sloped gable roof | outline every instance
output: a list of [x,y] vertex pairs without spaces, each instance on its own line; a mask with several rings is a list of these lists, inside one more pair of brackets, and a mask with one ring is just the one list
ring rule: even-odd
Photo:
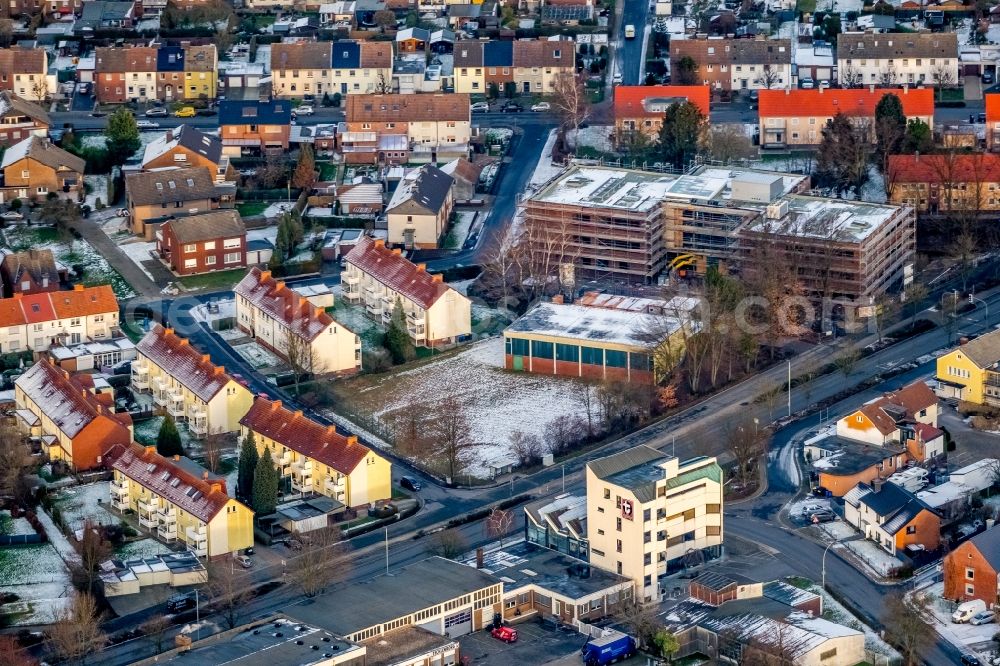
[[136,346],[136,350],[166,372],[200,399],[206,402],[211,400],[232,381],[231,376],[225,372],[223,368],[212,363],[207,355],[203,355],[193,348],[187,339],[178,336],[171,330],[157,324],[153,329],[142,338]]
[[429,308],[452,288],[417,265],[386,247],[383,243],[365,235],[346,256],[345,261],[373,277],[393,290],[425,308]]
[[1000,361],[1000,330],[993,330],[960,346],[955,351],[964,355],[982,369],[989,368]]
[[138,205],[147,205],[212,199],[216,194],[215,184],[211,173],[207,167],[199,166],[173,169],[175,168],[130,174],[125,177],[126,190],[131,201]]
[[312,341],[335,322],[322,308],[316,308],[307,300],[292,290],[282,281],[275,280],[269,271],[262,271],[257,267],[253,267],[249,272],[234,288],[234,292],[285,325],[292,333],[308,341]]
[[211,211],[172,219],[165,222],[163,226],[169,226],[179,243],[192,243],[227,238],[242,237],[246,235],[246,228],[238,212],[234,209],[218,209]]
[[31,136],[8,148],[3,157],[0,167],[4,169],[15,164],[23,159],[31,159],[54,170],[67,169],[80,174],[84,173],[86,162],[81,158],[66,151],[51,143],[49,139],[35,135]]

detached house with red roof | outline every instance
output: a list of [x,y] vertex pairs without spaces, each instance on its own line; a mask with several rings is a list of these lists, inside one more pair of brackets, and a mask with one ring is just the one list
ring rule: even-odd
[[15,381],[16,418],[20,429],[30,436],[40,438],[45,453],[51,461],[62,460],[75,471],[88,470],[102,465],[109,450],[116,445],[130,443],[133,437],[131,416],[127,413],[115,413],[113,391],[98,391],[91,374],[71,376],[67,371],[54,366],[47,358],[39,361]]
[[190,460],[179,456],[168,458],[157,454],[154,446],[144,447],[130,442],[115,448],[109,455],[114,476],[110,486],[111,506],[120,511],[131,510],[136,514],[140,525],[162,540],[169,542],[179,541],[199,557],[216,558],[253,546],[253,510],[227,495],[225,479],[213,475]]
[[274,279],[270,272],[254,267],[235,287],[238,326],[258,342],[283,358],[293,366],[316,375],[324,374],[351,375],[361,370],[361,339],[349,329],[331,318],[323,308],[314,306],[305,298],[291,290],[283,281]]
[[907,120],[919,119],[933,129],[934,93],[932,89],[890,88],[872,88],[759,90],[759,115],[762,148],[778,148],[792,146],[809,146],[821,144],[822,130],[839,112],[846,115],[854,122],[867,125],[874,142],[874,113],[877,105],[885,95],[894,94],[900,99]]
[[837,436],[857,442],[881,446],[903,444],[913,459],[921,461],[943,455],[945,446],[944,432],[937,427],[938,417],[938,398],[925,382],[917,381],[899,390],[886,393],[881,397],[870,401],[837,422]]
[[682,86],[661,85],[659,86],[615,86],[614,91],[614,111],[616,135],[619,141],[624,141],[632,132],[639,132],[653,139],[657,139],[667,107],[675,103],[690,102],[698,107],[704,117],[709,119],[711,91],[707,85]]
[[239,421],[252,405],[252,395],[248,389],[234,380],[223,368],[212,363],[209,355],[200,353],[192,347],[187,339],[179,337],[170,329],[158,325],[136,345],[137,357],[132,364],[132,388],[140,392],[151,392],[155,401],[177,420],[186,422],[191,432],[197,436],[202,436],[239,431]]
[[437,346],[457,343],[471,336],[471,303],[468,298],[443,282],[442,276],[428,273],[424,264],[414,264],[402,256],[400,250],[387,248],[383,240],[377,240],[367,236],[362,238],[346,256],[342,282],[344,297],[353,302],[364,303],[367,313],[386,324],[390,322],[397,304],[403,308],[407,330],[414,343],[421,346]]
[[942,213],[953,211],[979,211],[1000,210],[1000,153],[971,153],[967,154],[951,152],[947,154],[911,155],[892,155],[889,159],[886,181],[889,198],[893,203],[909,205],[919,212]]
[[357,436],[339,434],[334,426],[324,426],[303,415],[302,411],[291,411],[280,402],[257,396],[249,412],[241,420],[241,440],[250,434],[257,445],[258,454],[262,456],[269,451],[283,479],[288,479],[292,493],[317,493],[331,498],[348,507],[358,507],[391,497],[391,462],[357,441]]
[[14,293],[12,298],[0,300],[0,353],[29,350],[44,351],[55,343],[66,345],[97,340],[107,340],[119,334],[118,322],[119,306],[111,287],[107,285],[88,287],[77,285],[70,291],[56,291],[28,294]]

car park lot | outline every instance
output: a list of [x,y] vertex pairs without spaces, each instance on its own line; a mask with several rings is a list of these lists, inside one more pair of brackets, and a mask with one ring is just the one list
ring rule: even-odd
[[586,637],[571,628],[556,628],[536,620],[529,620],[524,622],[511,625],[518,631],[518,640],[514,643],[506,643],[491,636],[489,630],[479,631],[459,638],[462,655],[467,656],[478,666],[508,666],[512,664],[543,664],[554,658],[572,654],[579,660],[579,651],[586,641]]

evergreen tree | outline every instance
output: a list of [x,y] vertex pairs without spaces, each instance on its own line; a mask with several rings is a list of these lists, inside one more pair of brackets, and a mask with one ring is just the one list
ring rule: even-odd
[[384,336],[384,345],[388,351],[394,364],[400,364],[411,360],[414,356],[414,350],[405,323],[405,316],[401,300],[397,298],[394,308],[392,318]]
[[237,484],[237,495],[245,501],[249,501],[253,498],[252,491],[255,472],[259,458],[256,445],[253,439],[253,435],[248,431],[247,435],[242,442],[239,458]]
[[933,150],[934,146],[933,137],[931,130],[927,123],[918,118],[913,118],[907,123],[905,136],[903,144],[903,151],[910,154],[918,152],[923,153],[927,153]]
[[677,63],[677,83],[680,85],[692,85],[696,84],[698,65],[696,61],[691,56],[683,56]]
[[676,168],[682,168],[695,157],[704,134],[706,126],[706,119],[697,106],[689,102],[670,104],[665,113],[654,153],[658,159]]
[[180,436],[173,417],[168,413],[159,430],[156,443],[157,451],[160,455],[167,457],[171,457],[175,455],[184,455],[184,452]]
[[292,183],[293,187],[305,189],[311,188],[316,179],[316,167],[314,155],[311,145],[307,143],[303,143],[300,148],[299,157],[293,176]]
[[141,144],[140,136],[135,117],[126,107],[121,106],[108,119],[106,134],[106,144],[109,158],[113,164],[119,165],[124,163],[128,158],[140,148]]
[[280,476],[272,458],[270,446],[268,446],[258,462],[254,472],[252,495],[252,508],[258,516],[268,515],[274,512],[278,496]]
[[900,152],[903,146],[906,130],[906,119],[900,99],[895,94],[886,94],[877,104],[874,112],[876,148],[879,161],[878,165],[883,174],[887,171],[889,157]]

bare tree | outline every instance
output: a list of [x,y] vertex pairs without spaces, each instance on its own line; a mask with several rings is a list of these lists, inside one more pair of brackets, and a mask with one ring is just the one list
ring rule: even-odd
[[28,483],[26,472],[32,463],[30,452],[25,437],[19,433],[14,425],[8,423],[0,424],[0,493],[4,496],[11,496],[20,501],[29,500],[31,489]]
[[392,92],[392,84],[390,80],[388,80],[383,72],[379,72],[373,91],[376,94],[388,94]]
[[587,437],[593,437],[595,433],[595,412],[596,404],[594,386],[588,382],[582,382],[577,385],[575,391],[581,406],[585,412],[587,423]]
[[431,538],[427,546],[426,550],[428,554],[443,557],[449,559],[454,559],[465,552],[467,549],[467,545],[460,533],[453,529],[446,529],[435,533]]
[[662,626],[657,616],[656,604],[647,604],[633,595],[620,601],[616,607],[615,618],[620,622],[630,635],[634,636],[640,647],[645,648],[652,645],[657,630]]
[[37,666],[39,662],[30,655],[25,648],[21,646],[16,637],[12,636],[0,636],[0,664],[4,664],[10,666]]
[[757,153],[750,139],[739,126],[727,124],[712,127],[708,135],[707,141],[709,154],[714,159],[724,163],[729,163],[753,158]]
[[540,461],[545,450],[544,445],[540,438],[536,435],[516,430],[509,435],[511,450],[518,458],[520,466],[525,467],[533,465]]
[[271,189],[279,186],[283,180],[289,177],[289,169],[285,159],[283,153],[271,152],[266,155],[264,164],[258,168],[255,177],[258,186],[265,189]]
[[966,229],[961,231],[954,239],[949,249],[950,256],[957,263],[962,283],[962,292],[967,291],[968,281],[973,269],[976,257],[981,248],[977,236],[970,230]]
[[289,573],[290,581],[301,590],[302,594],[308,598],[312,598],[320,594],[328,587],[344,576],[347,558],[340,558],[343,539],[340,530],[335,527],[329,527],[311,532],[304,536],[302,552],[289,562]]
[[212,604],[222,616],[228,628],[233,629],[238,623],[239,615],[243,607],[252,596],[252,592],[249,587],[249,579],[243,572],[235,570],[234,559],[209,562],[207,591]]
[[222,454],[228,435],[221,433],[207,435],[203,442],[203,458],[206,468],[214,474],[218,472]]
[[325,367],[321,359],[316,355],[313,343],[304,337],[286,330],[284,349],[286,360],[294,376],[296,395],[300,394],[301,381],[304,376],[311,374],[314,378],[323,373]]
[[577,134],[580,127],[590,112],[590,102],[582,79],[570,73],[564,73],[556,77],[551,97],[553,109],[560,119],[563,127],[567,132],[572,131],[575,143],[578,143]]
[[436,449],[440,452],[445,472],[450,483],[455,483],[458,477],[466,468],[471,461],[471,457],[478,444],[470,437],[468,419],[465,414],[465,406],[454,396],[447,396],[439,405],[432,428],[434,435]]
[[916,316],[923,301],[928,295],[928,290],[926,286],[919,282],[913,282],[905,288],[905,302],[909,307],[911,315],[910,322],[911,327],[915,325]]
[[0,19],[0,48],[6,48],[10,46],[13,40],[13,21],[9,19]]
[[879,85],[884,86],[892,86],[896,84],[898,79],[898,75],[893,64],[889,64],[879,70],[876,74]]
[[847,349],[843,354],[835,359],[834,363],[845,377],[849,377],[853,372],[856,367],[857,363],[860,359],[860,353],[853,347]]
[[840,83],[845,88],[851,88],[863,85],[864,81],[864,73],[852,65],[854,64],[849,64],[844,68],[839,71]]
[[935,633],[922,617],[928,612],[930,600],[925,594],[914,594],[908,601],[901,591],[892,593],[886,600],[882,619],[888,639],[899,651],[904,660],[905,666],[915,666],[923,661],[922,656],[933,641]]
[[425,451],[427,443],[427,438],[425,434],[427,423],[427,407],[420,403],[418,396],[409,395],[404,404],[393,414],[392,421],[394,444],[397,450],[404,455],[422,455]]
[[102,651],[108,642],[107,636],[100,630],[101,615],[94,597],[86,593],[80,593],[74,597],[69,606],[56,613],[54,624],[50,626],[48,632],[52,649],[59,657],[69,662],[84,663],[86,657]]
[[954,70],[947,67],[943,60],[932,69],[932,81],[937,86],[939,91],[944,88],[953,86],[956,81],[956,74]]
[[514,523],[514,515],[512,511],[495,508],[490,513],[485,524],[485,529],[488,537],[492,539],[498,539],[502,548],[503,540],[510,532]]
[[735,479],[745,488],[753,481],[757,474],[761,457],[766,453],[766,446],[769,435],[767,429],[761,429],[749,416],[737,422],[728,424],[726,431],[726,438],[729,442],[734,461]]
[[781,77],[781,73],[769,64],[765,64],[757,81],[758,85],[763,88],[769,90],[776,86],[780,81]]
[[101,526],[86,518],[82,527],[82,536],[77,545],[80,556],[80,564],[75,567],[73,572],[75,581],[78,587],[84,591],[91,594],[95,593],[100,574],[100,566],[113,554],[113,545],[105,538]]
[[169,618],[163,615],[154,615],[139,626],[139,630],[150,639],[154,646],[156,654],[162,653],[166,637],[166,633],[172,623]]

